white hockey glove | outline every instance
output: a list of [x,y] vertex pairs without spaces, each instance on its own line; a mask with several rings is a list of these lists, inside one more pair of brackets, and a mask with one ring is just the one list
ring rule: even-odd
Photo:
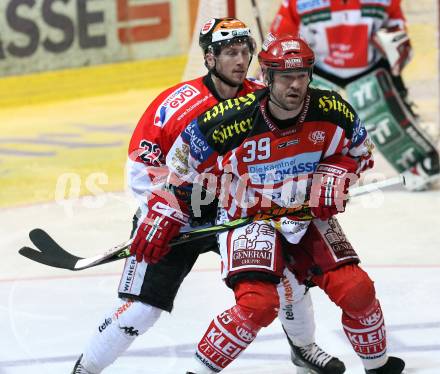
[[391,67],[391,72],[394,76],[398,76],[406,65],[412,58],[412,49],[408,35],[405,30],[393,28],[387,29],[379,29],[373,36],[372,41],[375,46],[388,61]]

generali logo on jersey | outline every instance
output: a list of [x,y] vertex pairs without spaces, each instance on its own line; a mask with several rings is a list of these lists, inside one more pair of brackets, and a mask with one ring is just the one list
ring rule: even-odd
[[231,260],[232,269],[236,269],[244,267],[251,267],[255,266],[273,269],[273,256],[274,244],[273,240],[274,234],[274,229],[270,226],[266,224],[253,223],[246,228],[243,233],[238,236],[233,242],[232,261]]
[[325,140],[325,133],[324,131],[316,130],[317,131],[310,132],[308,137],[310,141],[314,144],[323,143]]
[[175,113],[187,103],[195,97],[200,95],[200,91],[193,86],[185,84],[170,94],[160,105],[156,111],[154,121],[154,125],[162,128],[172,116]]

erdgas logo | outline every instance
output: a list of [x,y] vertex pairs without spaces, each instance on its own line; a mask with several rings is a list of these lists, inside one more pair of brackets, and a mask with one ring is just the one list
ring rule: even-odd
[[355,117],[355,115],[349,108],[346,104],[334,95],[328,96],[325,95],[319,98],[319,108],[326,112],[332,111],[336,111],[341,113],[352,122],[354,121]]
[[250,106],[256,99],[255,93],[250,93],[246,95],[238,98],[229,99],[220,103],[216,105],[206,112],[203,118],[203,122],[205,123],[213,118],[216,118],[218,115],[223,116],[225,112],[231,109],[236,109],[234,110],[239,111],[243,109],[243,107]]
[[221,125],[220,127],[213,131],[212,138],[215,143],[219,143],[223,144],[228,139],[240,134],[245,133],[252,128],[252,120],[250,117],[240,121],[235,120],[234,123]]

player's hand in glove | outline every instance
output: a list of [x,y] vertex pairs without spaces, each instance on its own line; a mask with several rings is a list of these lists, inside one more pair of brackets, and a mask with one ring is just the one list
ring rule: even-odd
[[341,155],[333,155],[324,160],[318,165],[313,177],[310,196],[309,205],[313,216],[320,219],[325,220],[338,213],[344,211],[348,198],[348,187],[357,181],[357,177],[356,173],[358,166],[357,162],[353,159],[347,156]]
[[412,58],[412,49],[409,37],[406,31],[398,27],[393,27],[389,28],[383,28],[378,30],[372,37],[372,42],[388,61],[390,65],[392,74],[396,76],[400,75],[402,70]]
[[[169,242],[178,235],[180,230],[188,221],[189,217],[182,204],[178,204],[175,196],[170,193],[161,192],[162,197],[154,193],[148,201],[148,213],[144,221],[140,224],[130,249],[130,254],[136,255],[136,259],[139,263],[143,260],[149,263],[156,263],[171,250]],[[174,204],[169,203],[174,201]]]

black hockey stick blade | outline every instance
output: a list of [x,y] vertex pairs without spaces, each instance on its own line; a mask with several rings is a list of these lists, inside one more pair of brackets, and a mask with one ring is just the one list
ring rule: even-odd
[[66,251],[53,240],[44,230],[38,229],[34,229],[29,234],[30,239],[39,250],[28,247],[24,247],[19,250],[19,253],[23,256],[40,263],[48,266],[72,270],[75,270],[75,264],[83,258],[74,255]]

